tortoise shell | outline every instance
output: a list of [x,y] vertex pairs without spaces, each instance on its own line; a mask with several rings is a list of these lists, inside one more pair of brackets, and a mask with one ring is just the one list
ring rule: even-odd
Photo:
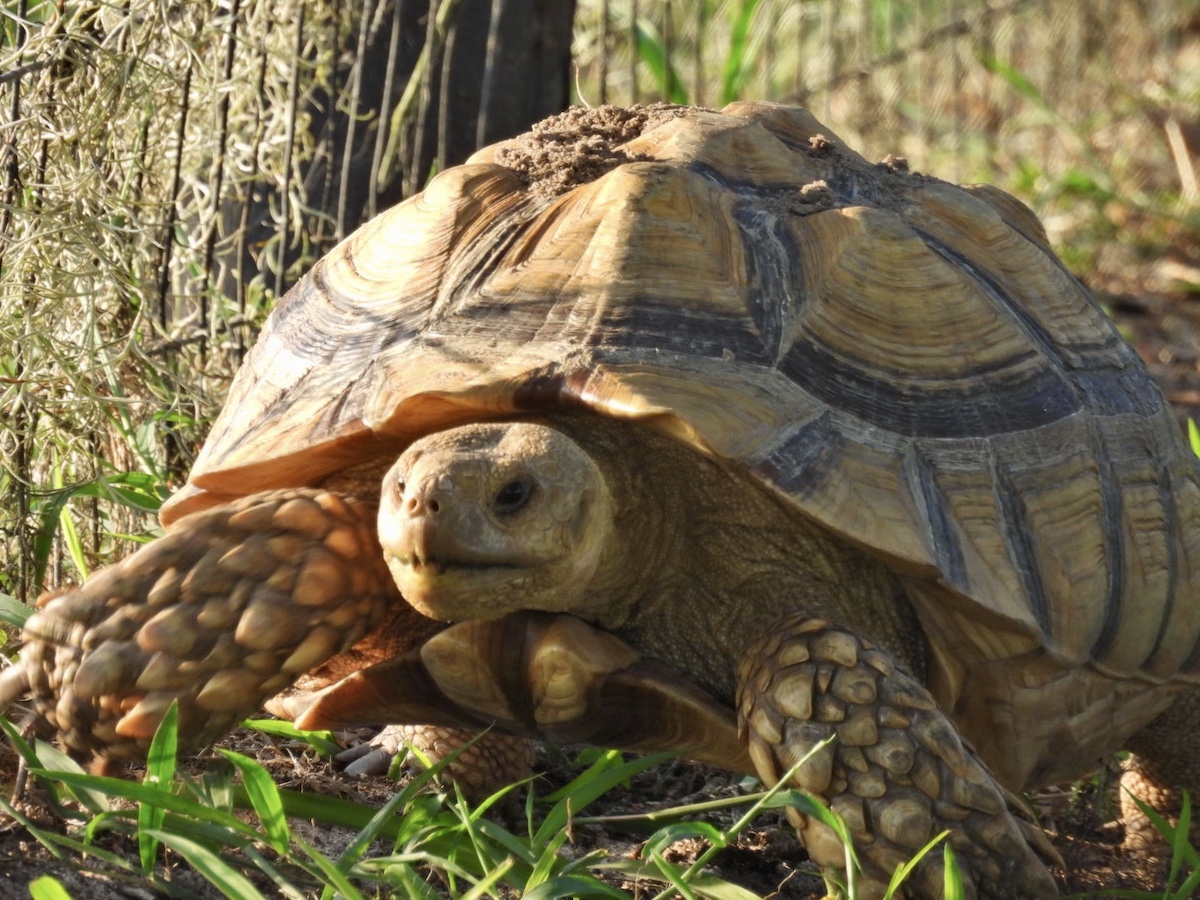
[[[1196,461],[1142,363],[1087,292],[1056,258],[1036,217],[1017,200],[989,186],[957,186],[908,171],[900,160],[871,165],[804,110],[762,103],[737,103],[720,112],[668,107],[572,111],[437,176],[423,193],[373,220],[336,248],[282,299],[233,384],[229,400],[182,493],[167,507],[163,520],[265,488],[313,484],[348,467],[393,454],[419,436],[474,420],[567,409],[647,422],[700,451],[734,461],[814,521],[881,558],[906,580],[931,645],[934,692],[951,708],[975,665],[1027,656],[1146,683],[1198,679],[1200,605],[1176,600],[1196,596],[1200,550],[1200,494]],[[1043,684],[1035,666],[1012,691]]]

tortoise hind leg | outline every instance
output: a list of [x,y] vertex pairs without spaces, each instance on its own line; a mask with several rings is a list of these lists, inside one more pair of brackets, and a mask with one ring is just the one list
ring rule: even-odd
[[[824,740],[832,737],[795,774],[793,784],[818,796],[843,818],[851,832],[863,870],[859,896],[882,896],[894,871],[945,829],[967,883],[968,896],[1040,898],[1057,897],[1057,889],[1038,854],[1057,862],[1056,855],[1038,828],[1022,819],[1014,798],[999,786],[920,683],[895,666],[886,653],[855,634],[821,620],[790,619],[749,650],[739,672],[740,725],[761,778],[771,785]],[[788,812],[813,860],[834,874],[844,866],[845,851],[830,828],[794,809]],[[937,848],[925,857],[906,885],[909,896],[942,897],[943,855]]]
[[[482,733],[465,729],[428,725],[392,725],[384,728],[371,740],[345,750],[335,756],[337,762],[343,764],[348,775],[386,775],[397,758],[407,767],[420,770],[425,760],[434,765],[450,758],[441,774],[444,779],[460,787],[467,798],[474,802],[481,802],[493,793],[530,776],[536,759],[536,745],[530,739],[493,730]],[[420,756],[409,753],[410,746],[420,750]]]
[[[1139,798],[1174,825],[1181,809],[1184,790],[1190,795],[1193,805],[1200,800],[1200,758],[1195,750],[1200,738],[1200,689],[1193,689],[1180,695],[1167,710],[1129,739],[1126,749],[1131,752],[1121,779],[1120,801],[1125,829],[1125,845],[1132,849],[1147,849],[1165,843],[1164,838],[1132,799]],[[1198,816],[1193,812],[1193,823]]]

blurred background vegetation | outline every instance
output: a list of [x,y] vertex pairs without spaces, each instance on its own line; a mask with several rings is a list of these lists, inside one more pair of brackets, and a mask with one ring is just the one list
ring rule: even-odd
[[[1150,310],[1167,328],[1192,329],[1200,283],[1200,8],[1196,0],[991,0],[659,0],[224,0],[220,2],[0,0],[0,591],[30,601],[44,588],[75,580],[133,536],[151,534],[158,501],[183,479],[235,369],[275,298],[320,255],[367,217],[419,189],[429,175],[571,103],[687,102],[716,107],[738,98],[799,102],[867,157],[906,156],[912,168],[957,181],[989,181],[1011,190],[1037,210],[1068,265],[1114,306]],[[1200,368],[1172,357],[1186,371],[1171,390],[1182,404],[1200,399]],[[1151,357],[1178,353],[1178,341],[1142,348]]]

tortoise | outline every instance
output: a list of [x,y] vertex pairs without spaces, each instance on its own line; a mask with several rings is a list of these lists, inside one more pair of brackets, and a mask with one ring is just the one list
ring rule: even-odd
[[[324,258],[281,300],[239,373],[187,486],[162,510],[169,534],[71,592],[47,599],[28,625],[21,663],[4,677],[0,698],[33,693],[33,722],[76,751],[118,758],[142,753],[170,698],[179,698],[184,731],[204,741],[298,680],[304,690],[279,702],[304,727],[411,722],[681,751],[812,791],[845,819],[863,864],[862,896],[880,895],[894,868],[945,828],[975,896],[1053,897],[1052,849],[1011,792],[1079,776],[1120,747],[1133,751],[1123,782],[1168,815],[1200,781],[1190,745],[1200,733],[1200,494],[1197,463],[1136,353],[1053,252],[1035,214],[996,187],[958,186],[910,171],[902,159],[872,165],[801,108],[738,102],[719,111],[666,106],[572,110],[436,176],[424,192],[369,222]],[[836,878],[845,853],[824,824],[791,809],[790,817],[811,856]],[[917,870],[910,896],[940,897],[942,857],[930,853]]]

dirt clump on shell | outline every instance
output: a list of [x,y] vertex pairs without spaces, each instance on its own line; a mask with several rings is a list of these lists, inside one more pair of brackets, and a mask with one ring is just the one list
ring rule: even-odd
[[[530,131],[495,147],[489,161],[512,170],[525,182],[531,195],[549,200],[557,197],[577,186],[593,182],[619,166],[652,158],[629,150],[626,145],[643,134],[689,112],[689,108],[666,103],[629,106],[574,107],[535,124]],[[806,183],[761,188],[754,202],[784,217],[801,217],[866,200],[891,209],[902,209],[911,202],[911,191],[923,181],[936,180],[910,171],[906,159],[890,156],[876,165],[866,164],[843,151],[838,142],[823,134],[815,134],[803,149],[830,174]]]
[[495,153],[494,162],[514,171],[527,182],[531,194],[548,197],[557,196],[576,186],[592,182],[618,166],[647,158],[627,152],[625,145],[647,131],[687,112],[689,108],[663,103],[627,107],[603,106],[591,108],[574,107],[537,123],[531,131],[502,145]]

